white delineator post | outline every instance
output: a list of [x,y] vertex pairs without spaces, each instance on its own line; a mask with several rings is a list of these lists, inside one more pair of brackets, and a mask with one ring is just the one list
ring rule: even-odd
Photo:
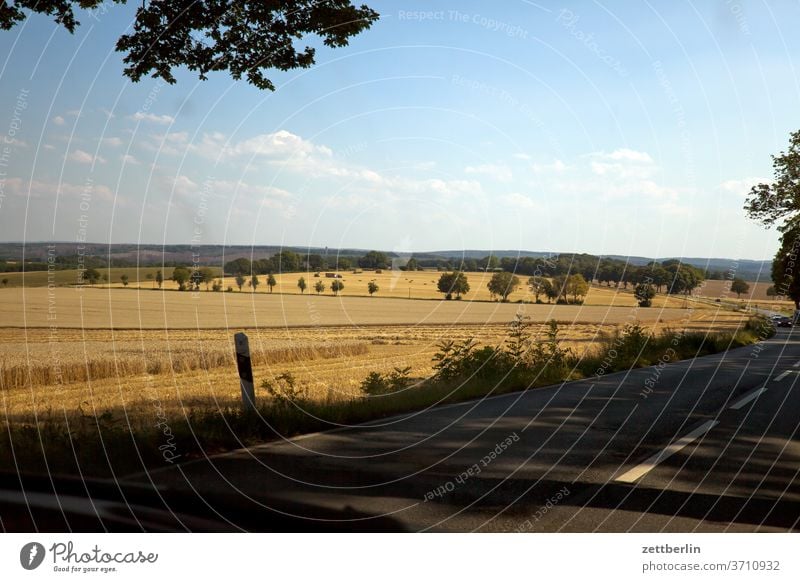
[[241,390],[244,411],[255,411],[255,395],[248,337],[245,333],[241,332],[234,335],[236,352],[236,358]]

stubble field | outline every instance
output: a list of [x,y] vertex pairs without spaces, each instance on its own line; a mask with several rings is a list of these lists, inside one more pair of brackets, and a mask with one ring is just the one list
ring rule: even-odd
[[[440,324],[446,325],[508,323],[520,308],[535,321],[554,319],[567,322],[600,322],[615,324],[625,320],[636,305],[632,293],[597,287],[592,288],[584,305],[524,304],[482,301],[466,298],[460,301],[426,300],[411,301],[398,298],[266,293],[230,293],[161,291],[148,289],[54,288],[41,287],[28,289],[0,289],[0,327],[40,328],[44,327],[106,329],[183,329],[287,327],[313,326],[319,328],[347,325],[361,326]],[[687,302],[681,298],[658,296],[651,308],[640,311],[643,321],[655,319],[673,320],[681,318]]]
[[474,338],[481,345],[500,345],[514,316],[519,312],[530,318],[539,337],[544,337],[544,322],[557,319],[565,345],[582,354],[601,336],[636,320],[652,331],[690,329],[701,331],[734,330],[744,315],[680,299],[659,297],[656,304],[671,306],[637,309],[629,291],[593,287],[586,306],[542,305],[469,301],[414,301],[386,298],[261,294],[102,289],[47,288],[0,290],[0,388],[5,418],[12,422],[33,422],[37,416],[49,412],[65,418],[110,410],[123,415],[130,424],[152,422],[153,401],[170,414],[186,414],[186,410],[235,405],[240,397],[231,336],[244,329],[250,337],[256,383],[289,372],[309,398],[317,400],[341,400],[358,396],[360,383],[371,371],[388,372],[395,368],[410,368],[411,378],[426,378],[432,371],[432,358],[441,340]]
[[715,299],[719,298],[726,301],[742,303],[747,303],[758,306],[759,308],[770,309],[777,311],[794,311],[794,303],[789,300],[769,297],[766,292],[768,288],[775,286],[770,282],[748,282],[749,288],[748,292],[744,293],[740,296],[730,290],[731,281],[715,280],[709,280],[704,282],[702,288],[698,291],[699,296]]

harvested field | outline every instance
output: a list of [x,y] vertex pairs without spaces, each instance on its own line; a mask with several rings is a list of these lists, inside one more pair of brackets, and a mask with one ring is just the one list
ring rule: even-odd
[[[20,330],[0,329],[0,387],[8,389],[30,386],[50,386],[100,380],[108,378],[128,378],[141,375],[168,375],[219,368],[235,369],[232,335],[224,332],[143,332],[91,330],[45,330],[32,328],[24,332],[24,342],[20,342]],[[250,333],[252,362],[255,367],[295,362],[307,362],[318,359],[358,357],[368,352],[368,341],[338,341],[335,337],[325,338],[316,337],[313,343],[301,338],[262,337],[257,331]]]
[[[67,270],[41,271],[5,273],[1,277],[8,280],[4,287],[44,287],[50,284],[61,286],[69,286],[78,284],[81,279],[81,271],[74,269]],[[107,284],[122,287],[121,276],[126,274],[129,279],[129,285],[134,286],[140,281],[142,288],[152,288],[155,284],[155,278],[157,271],[161,270],[165,278],[171,277],[174,267],[113,267],[109,269],[105,268],[97,270],[108,278]],[[215,267],[214,271],[221,274],[221,269]]]
[[[26,330],[0,329],[0,384],[8,417],[30,418],[34,411],[56,410],[70,415],[80,407],[98,410],[125,408],[129,416],[136,417],[143,399],[155,393],[165,408],[177,413],[191,408],[236,403],[239,392],[230,330],[51,330],[34,328]],[[411,367],[412,377],[421,378],[431,374],[431,359],[441,340],[474,338],[480,345],[499,345],[506,335],[507,325],[494,323],[474,325],[400,325],[380,327],[264,328],[249,330],[256,382],[289,371],[312,399],[341,399],[357,395],[361,381],[372,371],[387,372],[396,367]],[[690,319],[646,323],[655,332],[666,328],[705,331],[733,330],[743,319],[743,314],[711,309],[683,311]],[[609,333],[622,324],[564,322],[560,334],[566,345],[579,354],[591,348],[600,333]],[[542,338],[545,326],[534,326],[534,330]]]
[[[197,293],[149,290],[135,290],[58,288],[0,289],[0,327],[48,328],[54,325],[61,328],[170,329],[224,329],[278,327],[324,327],[348,325],[365,326],[437,324],[482,324],[510,322],[519,308],[535,321],[554,319],[566,322],[600,322],[615,324],[628,320],[634,307],[630,306],[586,305],[581,306],[520,304],[470,301],[413,301],[375,297],[348,297],[202,292]],[[675,321],[686,317],[686,310],[675,307],[661,308],[637,309],[637,317],[643,321]]]
[[742,294],[740,298],[734,293],[730,291],[730,281],[714,280],[709,280],[704,282],[703,286],[699,291],[699,295],[713,299],[720,298],[724,300],[757,303],[761,306],[768,304],[770,305],[774,304],[780,306],[789,306],[793,309],[793,302],[789,301],[775,301],[767,296],[766,291],[768,288],[774,286],[771,282],[747,282],[750,288],[747,294]]
[[480,345],[498,346],[507,338],[508,325],[520,310],[532,319],[535,338],[545,339],[545,321],[558,320],[562,344],[580,355],[594,350],[598,338],[636,320],[652,331],[691,329],[701,331],[735,330],[746,316],[715,305],[659,296],[660,307],[637,309],[629,291],[593,287],[586,306],[577,306],[477,301],[412,300],[380,297],[342,297],[291,294],[188,292],[128,289],[0,288],[0,400],[3,412],[0,418],[11,426],[45,426],[59,434],[102,421],[150,435],[161,418],[184,419],[213,416],[226,409],[238,410],[241,398],[232,342],[233,333],[245,328],[250,338],[257,398],[262,402],[269,396],[260,383],[289,373],[306,400],[328,406],[353,402],[370,372],[389,373],[396,368],[408,368],[413,382],[432,375],[432,359],[441,341],[473,339]]

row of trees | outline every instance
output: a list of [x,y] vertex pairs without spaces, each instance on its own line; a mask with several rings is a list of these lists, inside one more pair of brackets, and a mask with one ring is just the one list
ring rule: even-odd
[[[450,272],[484,271],[505,272],[513,274],[551,278],[579,274],[588,282],[596,280],[601,284],[627,287],[644,282],[653,284],[659,292],[690,294],[706,278],[703,270],[675,259],[658,262],[654,261],[644,266],[636,266],[618,259],[602,258],[587,254],[566,254],[549,257],[502,257],[488,256],[481,259],[464,259],[454,266],[452,261],[443,262]],[[225,263],[224,268],[225,273],[245,276],[310,271],[318,272],[325,269],[346,270],[353,268],[376,269],[396,268],[407,271],[419,270],[432,261],[412,258],[402,260],[390,257],[387,253],[373,250],[360,257],[349,257],[341,256],[329,257],[316,254],[302,255],[286,249],[268,258],[251,260],[243,257]],[[433,260],[442,269],[442,260]],[[459,296],[457,284],[452,293]]]
[[497,259],[493,257],[482,260],[491,270],[496,263],[503,271],[518,274],[552,278],[580,274],[586,282],[596,280],[601,284],[621,286],[627,289],[629,285],[648,283],[654,285],[658,292],[689,294],[705,280],[705,274],[701,269],[674,259],[659,262],[653,261],[643,266],[636,266],[617,259],[599,259],[595,256],[586,254],[571,254],[552,257],[529,257]]
[[[660,264],[652,263],[648,271],[640,271],[649,275],[636,283],[635,294],[641,305],[648,307],[653,296],[664,289],[669,293],[691,293],[702,281],[702,274],[698,268],[675,261],[666,261]],[[537,303],[542,302],[542,298],[559,303],[581,303],[589,289],[589,283],[581,273],[575,273],[547,277],[536,275],[529,277],[527,284]],[[174,268],[171,279],[178,284],[180,290],[194,289],[199,290],[201,284],[205,284],[207,290],[216,277],[214,270],[209,267],[194,269],[180,266]],[[471,289],[466,275],[463,271],[443,272],[437,284],[437,289],[449,299],[459,299]],[[505,271],[494,272],[487,286],[493,299],[504,301],[521,285],[520,279],[516,274]],[[251,273],[248,278],[241,270],[235,274],[235,284],[241,292],[246,284],[255,292],[261,283],[258,273]],[[91,284],[97,283],[101,277],[100,271],[92,268],[84,270],[84,280]],[[749,290],[749,285],[740,279],[735,279],[731,285],[731,290],[739,295]],[[265,282],[271,294],[277,282],[273,273],[268,273]],[[380,289],[375,281],[370,281],[367,285],[368,294],[373,295]],[[336,280],[330,286],[335,295],[344,288],[343,282]],[[297,285],[303,294],[307,287],[305,277],[299,277]],[[160,269],[154,277],[160,289],[164,279]],[[314,287],[318,294],[324,292],[325,284],[319,280]],[[242,266],[256,264],[244,259],[236,259],[236,264]],[[124,273],[120,279],[126,287],[130,278]],[[222,290],[221,279],[214,290]],[[380,260],[379,256],[373,254],[371,260]],[[153,279],[152,274],[147,274],[148,279]]]
[[[224,272],[233,275],[243,275],[298,272],[307,271],[319,271],[331,268],[337,270],[347,270],[353,268],[355,262],[352,258],[338,256],[329,258],[319,254],[301,255],[292,251],[285,250],[279,252],[268,258],[251,260],[247,258],[238,258],[224,264]],[[373,254],[369,253],[357,261],[372,266],[376,264],[385,266],[372,268],[386,268],[384,262]]]
[[[187,267],[180,266],[174,269],[171,278],[179,286],[179,290],[200,290],[200,283],[205,283],[207,291],[211,283],[213,291],[221,291],[223,287],[222,279],[216,279],[213,270],[206,268],[191,270]],[[255,273],[248,278],[241,274],[236,274],[234,281],[240,292],[247,285],[254,293],[261,284],[261,279]],[[91,268],[85,270],[83,274],[83,280],[92,285],[97,283],[102,278],[108,279],[95,269]],[[148,273],[147,280],[153,280],[162,289],[164,279],[162,271],[158,270],[155,275]],[[344,283],[340,280],[336,279],[331,282],[330,288],[335,296],[344,289]],[[265,280],[271,294],[278,282],[273,274],[269,274]],[[379,287],[375,281],[368,281],[367,290],[371,297],[379,291]],[[296,283],[301,293],[305,293],[308,286],[305,277],[300,277]],[[320,279],[314,285],[314,289],[319,295],[326,290],[326,284]],[[121,274],[120,280],[124,286],[128,285],[130,280],[128,274]],[[2,284],[7,285],[9,280],[5,279]]]
[[0,259],[0,272],[24,272],[55,270],[72,270],[93,268],[97,269],[118,268],[134,268],[138,266],[136,260],[116,257],[109,259],[105,257],[87,254],[77,255],[79,254],[63,255],[59,254],[52,257],[44,258],[40,257],[23,260],[13,260],[9,262],[4,259]]
[[358,267],[364,269],[389,269],[396,265],[399,270],[410,271],[416,271],[422,268],[419,261],[413,257],[406,259],[393,258],[384,252],[372,250],[361,256],[344,256],[338,255],[330,257],[318,254],[300,254],[285,249],[268,258],[259,259],[237,258],[224,264],[224,272],[233,275],[240,274],[244,275],[311,271],[316,272],[329,269],[340,271],[345,271]]
[[[274,273],[294,272],[305,270],[306,264],[303,256],[291,251],[281,251],[268,258],[251,260],[247,258],[239,258],[225,263],[223,272],[234,275],[254,275]],[[315,255],[320,259],[316,263],[322,268],[322,259],[319,255]]]
[[[531,276],[526,283],[538,304],[543,296],[548,302],[555,301],[559,303],[582,303],[583,299],[589,290],[589,283],[579,274],[557,276],[551,279],[537,276]],[[436,288],[445,295],[446,299],[461,299],[462,295],[469,292],[470,287],[466,273],[459,271],[441,274]],[[521,286],[521,279],[512,273],[501,271],[493,274],[487,286],[492,298],[505,302],[511,294]]]

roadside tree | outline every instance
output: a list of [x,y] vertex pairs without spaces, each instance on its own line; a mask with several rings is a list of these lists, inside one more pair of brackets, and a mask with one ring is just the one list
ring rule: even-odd
[[654,286],[649,283],[638,283],[634,290],[634,295],[640,307],[651,307],[653,298],[655,297],[656,293]]
[[737,294],[737,298],[740,298],[743,293],[747,293],[750,288],[749,284],[743,280],[739,278],[735,278],[731,284],[731,291]]
[[519,278],[511,273],[503,271],[495,273],[487,285],[491,295],[499,297],[502,302],[508,302],[508,296],[519,286],[520,282]]
[[188,268],[181,266],[173,268],[172,280],[179,285],[179,290],[183,291],[186,290],[186,283],[191,279],[191,273]]
[[447,273],[443,273],[438,280],[437,287],[438,291],[445,294],[448,299],[455,295],[458,300],[462,295],[468,293],[470,288],[466,275],[462,272],[458,271]]

